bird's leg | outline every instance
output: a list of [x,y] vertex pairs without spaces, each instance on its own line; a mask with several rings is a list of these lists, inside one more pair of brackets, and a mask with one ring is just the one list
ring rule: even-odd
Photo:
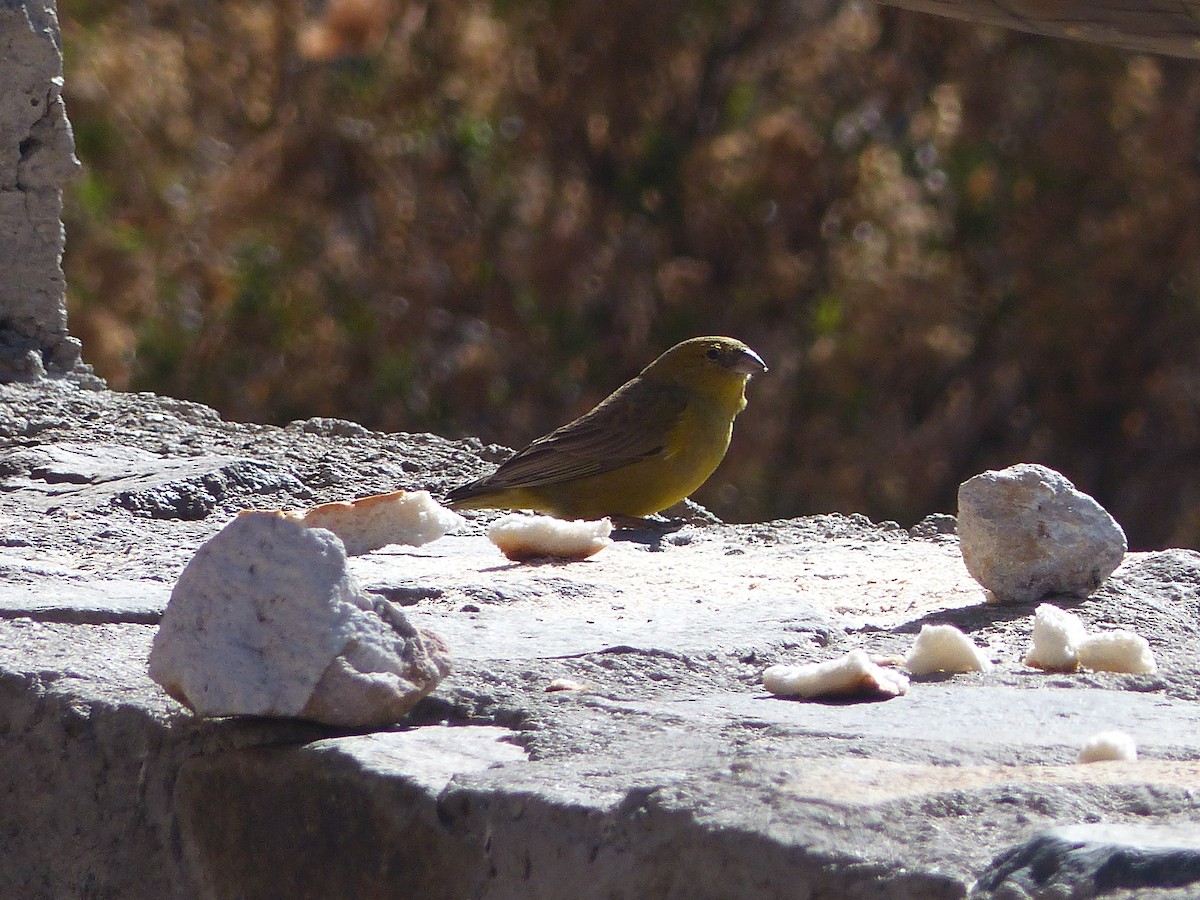
[[660,516],[642,517],[615,515],[609,517],[616,530],[645,531],[660,534],[665,534],[677,531],[686,525],[691,524],[684,518],[664,518]]

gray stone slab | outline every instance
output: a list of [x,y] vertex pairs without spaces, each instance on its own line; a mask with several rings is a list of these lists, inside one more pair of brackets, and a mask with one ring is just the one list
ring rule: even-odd
[[185,520],[204,519],[223,503],[234,499],[268,501],[273,493],[291,498],[309,493],[292,474],[267,461],[219,455],[167,458],[145,451],[114,444],[80,445],[66,442],[45,447],[30,448],[7,454],[3,464],[8,474],[4,489],[24,493],[32,510],[49,511],[67,506],[89,510],[111,505],[121,507],[136,515],[154,518]]
[[896,736],[903,733],[908,754],[919,748],[937,762],[954,765],[1003,757],[1014,762],[1036,750],[1044,762],[1072,763],[1085,740],[1100,731],[1121,730],[1134,736],[1143,755],[1200,760],[1200,706],[1152,694],[1081,687],[1028,689],[998,685],[965,684],[952,680],[940,683],[914,683],[907,694],[891,700],[868,703],[813,703],[776,698],[762,692],[717,693],[666,700],[610,700],[613,710],[634,711],[696,727],[721,721],[770,729],[777,735],[814,736],[876,740],[901,746]]
[[44,581],[37,584],[0,584],[0,618],[28,617],[39,621],[84,624],[127,623],[156,625],[169,599],[171,585],[159,582],[114,579],[87,581]]

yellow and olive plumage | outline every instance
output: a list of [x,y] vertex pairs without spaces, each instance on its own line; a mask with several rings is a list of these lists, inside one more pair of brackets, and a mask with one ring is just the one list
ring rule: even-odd
[[641,517],[663,510],[688,496],[703,484],[722,461],[729,444],[735,417],[746,405],[744,389],[750,376],[768,370],[761,357],[740,341],[726,337],[699,337],[680,343],[669,350],[585,415],[537,440],[504,462],[490,475],[452,490],[446,499],[457,509],[499,508],[536,510],[563,518]]

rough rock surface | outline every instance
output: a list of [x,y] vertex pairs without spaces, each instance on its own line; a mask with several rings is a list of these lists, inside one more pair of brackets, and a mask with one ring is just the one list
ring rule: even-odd
[[174,697],[201,716],[253,715],[302,718],[346,728],[381,727],[397,722],[450,671],[446,649],[437,637],[414,628],[395,604],[377,595],[363,594],[347,571],[345,550],[337,536],[267,511],[241,514],[199,549],[177,580],[149,654],[149,675]]
[[[1158,896],[1195,897],[1200,877],[1200,833],[1193,827],[1160,827],[1131,824],[1083,824],[1050,829],[1001,854],[978,881],[976,897],[1000,900],[1027,900],[1040,897],[1110,897],[1121,891],[1136,891],[1139,897]],[[1173,887],[1184,888],[1179,892],[1168,890]]]
[[0,381],[37,377],[48,372],[58,374],[74,373],[94,381],[89,369],[80,363],[80,343],[68,335],[66,324],[65,283],[61,267],[64,240],[61,222],[61,185],[77,171],[73,138],[61,98],[62,80],[61,40],[54,2],[6,2],[0,2],[0,150],[0,310]]
[[1030,603],[1054,595],[1087,597],[1119,566],[1127,548],[1126,535],[1110,514],[1091,497],[1079,491],[1062,475],[1041,465],[1019,464],[1000,471],[987,471],[961,484],[958,497],[958,528],[964,561],[971,574],[1001,602]]
[[[484,534],[490,515],[478,514],[467,530],[420,547],[391,547],[348,561],[363,588],[404,607],[410,622],[443,635],[455,656],[455,672],[413,710],[405,727],[356,736],[293,720],[195,719],[148,678],[147,660],[157,620],[181,571],[198,548],[245,506],[300,506],[401,488],[440,491],[485,469],[501,451],[424,435],[375,435],[351,424],[319,419],[280,428],[227,423],[197,404],[45,383],[0,385],[0,898],[227,898],[418,896],[434,898],[791,897],[961,898],[985,874],[996,898],[1024,883],[1025,867],[996,868],[992,861],[1050,829],[1087,823],[1192,828],[1200,809],[1200,555],[1186,550],[1130,555],[1090,600],[1065,604],[1095,630],[1126,627],[1149,638],[1160,667],[1154,675],[1046,674],[1023,666],[1033,607],[991,604],[968,574],[945,516],[909,532],[840,515],[753,525],[687,527],[673,534],[619,533],[615,544],[586,562],[520,565],[507,562]],[[818,703],[770,698],[760,685],[766,666],[833,659],[856,647],[878,656],[903,656],[924,623],[960,627],[996,665],[988,672],[915,678],[906,695],[881,703]],[[1138,761],[1075,764],[1081,746],[1107,729],[1128,732],[1138,744]],[[1085,884],[1075,862],[1050,871],[1045,887]],[[1195,896],[1162,879],[1136,896]],[[579,683],[583,690],[547,691],[559,678]]]

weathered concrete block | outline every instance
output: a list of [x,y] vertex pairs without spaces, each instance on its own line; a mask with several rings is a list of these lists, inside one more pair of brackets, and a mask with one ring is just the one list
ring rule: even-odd
[[61,185],[78,170],[73,138],[63,105],[61,39],[53,0],[6,0],[0,4],[0,152],[0,269],[5,275],[0,281],[0,381],[73,373],[89,378],[91,371],[80,363],[80,343],[67,334],[64,278],[61,266],[63,243]]

